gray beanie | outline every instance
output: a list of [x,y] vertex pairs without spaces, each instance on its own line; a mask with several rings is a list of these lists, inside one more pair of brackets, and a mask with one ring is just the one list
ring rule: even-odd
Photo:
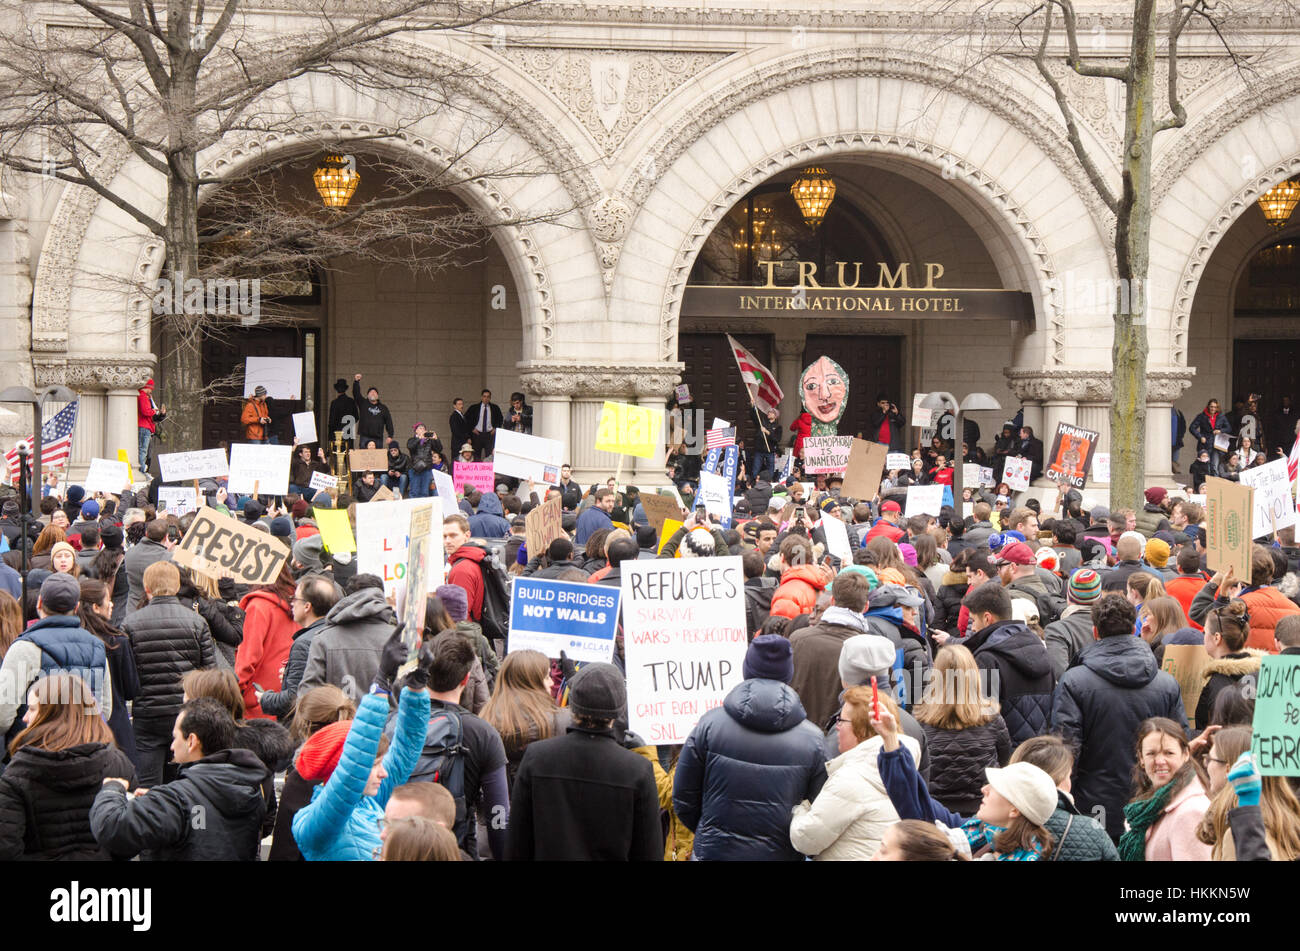
[[323,539],[318,533],[301,539],[294,543],[292,547],[292,556],[293,560],[309,569],[318,570],[324,567],[322,558],[323,548]]
[[868,684],[872,676],[876,676],[878,685],[888,685],[898,651],[889,639],[880,635],[862,634],[849,637],[842,645],[838,665],[841,682],[849,686],[857,686]]
[[569,683],[569,707],[574,715],[597,720],[615,720],[623,716],[626,705],[626,689],[623,675],[614,665],[606,663],[590,663],[582,667]]

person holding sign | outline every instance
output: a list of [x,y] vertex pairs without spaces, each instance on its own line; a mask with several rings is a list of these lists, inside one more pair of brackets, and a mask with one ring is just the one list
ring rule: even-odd
[[154,380],[150,377],[138,392],[137,423],[139,440],[138,465],[139,470],[143,475],[148,473],[148,450],[151,439],[156,435],[157,425],[166,418],[166,405],[159,406],[153,402]]
[[435,452],[440,458],[444,447],[436,432],[429,432],[421,421],[415,424],[413,437],[407,440],[407,448],[410,458],[405,479],[401,489],[405,496],[408,486],[410,490],[409,498],[429,498]]
[[1188,431],[1197,441],[1197,453],[1208,452],[1208,474],[1218,476],[1222,467],[1223,452],[1216,444],[1220,437],[1230,437],[1233,433],[1232,425],[1225,415],[1221,414],[1219,400],[1212,399],[1207,402],[1205,409],[1195,417]]
[[297,494],[309,499],[313,493],[310,487],[313,472],[329,473],[329,466],[323,447],[318,447],[314,459],[309,445],[298,445],[295,437],[295,456],[291,459],[288,492]]

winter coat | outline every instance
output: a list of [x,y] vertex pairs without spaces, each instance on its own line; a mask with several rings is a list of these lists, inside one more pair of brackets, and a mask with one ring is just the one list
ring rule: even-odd
[[257,441],[267,438],[267,426],[260,421],[264,418],[270,418],[268,403],[265,399],[250,398],[245,402],[241,412],[241,423],[243,427],[246,441]]
[[355,400],[345,392],[342,392],[330,402],[328,414],[328,427],[327,432],[323,434],[327,443],[332,441],[334,434],[342,431],[344,425],[343,421],[345,417],[352,416],[354,421],[358,418],[358,412]]
[[771,604],[777,588],[777,579],[765,576],[746,580],[743,588],[745,600],[747,633],[752,639],[767,621],[771,613]]
[[152,788],[143,796],[129,798],[118,783],[103,786],[91,806],[90,821],[97,841],[113,855],[124,858],[140,853],[144,859],[160,861],[257,861],[266,805],[261,788],[269,770],[251,750],[230,748],[181,765],[176,781]]
[[1057,681],[1074,664],[1080,652],[1094,641],[1091,606],[1071,604],[1065,610],[1060,618],[1045,626],[1045,643],[1053,676]]
[[531,558],[523,573],[523,577],[530,577],[556,579],[561,574],[571,568],[582,570],[582,563],[578,560],[563,560],[551,563],[544,567],[540,567],[542,555],[538,555]]
[[28,745],[16,751],[0,779],[0,860],[108,860],[112,857],[96,841],[90,827],[90,809],[106,778],[119,777],[134,781],[135,769],[128,756],[110,744],[88,743],[53,752]]
[[[1250,631],[1244,646],[1269,653],[1274,649],[1274,631],[1278,622],[1283,617],[1300,613],[1300,608],[1275,587],[1264,586],[1244,589],[1239,596],[1246,604],[1250,618]],[[1217,589],[1207,582],[1193,599],[1188,618],[1202,626],[1210,610],[1216,603]],[[1219,602],[1226,604],[1226,600]]]
[[481,564],[487,554],[485,549],[468,544],[463,545],[448,557],[448,566],[447,583],[456,585],[466,590],[468,605],[468,619],[479,622],[482,617],[484,590]]
[[1075,750],[1072,792],[1081,812],[1087,816],[1098,805],[1103,806],[1106,831],[1115,839],[1124,831],[1123,806],[1129,801],[1136,758],[1133,741],[1141,721],[1151,717],[1168,717],[1186,729],[1187,720],[1178,683],[1170,674],[1158,670],[1150,648],[1139,638],[1125,635],[1102,638],[1079,653],[1078,663],[1063,675],[1053,698],[1051,725]]
[[1222,434],[1232,435],[1233,431],[1232,425],[1225,414],[1221,412],[1212,419],[1204,409],[1194,419],[1188,430],[1189,434],[1197,440],[1196,453],[1205,450],[1214,452],[1214,439],[1213,430],[1218,429]]
[[367,587],[359,590],[337,602],[326,616],[324,624],[317,629],[308,651],[307,665],[298,688],[300,693],[328,683],[360,693],[367,691],[379,670],[379,662],[383,647],[396,627],[396,614],[379,589]]
[[1210,722],[1216,698],[1223,689],[1236,684],[1245,676],[1257,677],[1265,652],[1247,647],[1243,652],[1232,653],[1220,658],[1212,658],[1202,672],[1204,681],[1195,710],[1194,721],[1198,730],[1203,730]]
[[1163,584],[1164,579],[1159,572],[1138,561],[1120,561],[1108,572],[1102,578],[1102,592],[1125,593],[1128,577],[1137,572],[1145,572],[1160,579]]
[[210,668],[216,665],[215,645],[205,620],[173,596],[160,596],[152,599],[148,605],[128,616],[121,629],[129,636],[135,659],[140,688],[132,707],[132,717],[174,718],[179,711],[183,697],[180,679],[192,670]]
[[650,761],[623,747],[610,732],[571,725],[563,735],[528,744],[513,784],[506,856],[511,861],[662,861],[664,849],[658,791]]
[[0,667],[0,731],[5,731],[4,748],[22,731],[28,689],[37,679],[57,673],[70,673],[80,676],[91,688],[101,711],[110,711],[116,701],[112,693],[112,681],[106,646],[102,640],[82,627],[77,615],[52,615],[36,621],[11,644]]
[[1170,580],[1165,583],[1166,594],[1178,600],[1191,626],[1198,630],[1203,630],[1202,624],[1191,618],[1191,606],[1196,595],[1204,587],[1208,578],[1198,573],[1193,575],[1180,575]]
[[432,455],[436,451],[440,456],[445,451],[441,440],[427,434],[423,440],[413,436],[407,440],[407,448],[409,455],[409,471],[419,473],[432,469],[433,463]]
[[225,660],[229,667],[234,668],[237,650],[242,640],[245,614],[239,607],[220,600],[197,597],[183,597],[178,594],[178,600],[188,605],[207,622],[217,650]]
[[1152,538],[1158,530],[1169,529],[1168,515],[1157,505],[1147,503],[1136,516],[1136,530],[1148,539]]
[[252,751],[267,768],[268,772],[262,783],[262,792],[267,807],[262,823],[261,838],[269,837],[275,828],[277,805],[274,776],[291,766],[297,743],[285,728],[271,719],[260,718],[240,721],[233,747]]
[[936,589],[936,615],[931,627],[953,634],[958,634],[958,620],[962,601],[968,591],[969,580],[965,572],[946,571]]
[[1001,715],[996,715],[987,723],[958,730],[942,728],[925,723],[921,724],[926,736],[930,759],[930,794],[948,809],[966,816],[974,815],[979,809],[982,799],[982,789],[988,782],[985,772],[986,767],[1000,767],[1006,764],[1012,752],[1011,740],[1006,723]]
[[324,461],[315,457],[304,463],[299,454],[295,452],[290,463],[289,483],[308,490],[314,472],[329,474],[329,465]]
[[1018,597],[1032,602],[1034,613],[1038,616],[1040,624],[1044,625],[1057,619],[1062,610],[1041,579],[1035,576],[1026,576],[1015,580],[1005,586],[1008,594],[1013,598]]
[[293,837],[291,826],[295,815],[310,802],[314,790],[321,783],[304,781],[291,764],[286,771],[280,794],[270,850],[267,857],[267,861],[305,861]]
[[579,515],[575,527],[574,544],[576,549],[581,549],[593,534],[602,529],[613,528],[613,523],[609,514],[593,505]]
[[262,710],[257,700],[255,684],[266,690],[281,690],[280,671],[286,664],[298,625],[293,620],[290,606],[270,589],[258,589],[247,594],[240,602],[240,607],[245,613],[243,637],[236,654],[235,669],[245,704],[245,716],[250,719],[268,717]]
[[867,610],[866,617],[870,633],[888,638],[894,645],[895,649],[903,652],[902,662],[903,668],[894,687],[901,692],[900,702],[909,707],[915,703],[921,694],[922,681],[925,669],[931,667],[931,659],[927,642],[913,629],[904,625],[901,609],[895,607],[878,607]]
[[1050,857],[1052,861],[1119,861],[1119,856],[1115,845],[1100,824],[1090,816],[1084,816],[1078,811],[1070,794],[1058,789],[1058,806],[1044,826],[1053,836],[1053,845]]
[[[899,819],[898,814],[888,795],[878,769],[878,757],[884,741],[876,735],[825,763],[827,780],[814,801],[804,801],[794,807],[790,828],[790,841],[799,851],[820,861],[869,860],[879,848],[885,831]],[[907,747],[914,758],[919,754],[919,745],[908,736],[899,736],[900,744]]]
[[811,435],[812,423],[810,414],[806,411],[799,414],[790,425],[789,429],[794,435],[792,445],[794,457],[802,460],[804,439]]
[[143,538],[139,543],[133,546],[126,554],[123,566],[119,570],[119,575],[124,569],[127,576],[129,585],[128,613],[136,611],[144,594],[143,579],[144,571],[155,562],[173,559],[170,551],[162,543]]
[[510,522],[504,518],[500,499],[493,493],[485,493],[481,497],[476,514],[469,518],[471,533],[474,537],[490,538],[504,538],[510,535]]
[[276,717],[282,724],[290,722],[301,682],[305,673],[310,649],[316,633],[325,622],[323,617],[310,625],[295,631],[285,667],[285,673],[278,690],[267,689],[262,696],[260,703],[262,713]]
[[731,689],[721,707],[707,711],[692,730],[680,754],[674,780],[673,807],[680,820],[695,833],[695,857],[702,860],[776,860],[797,861],[803,858],[790,841],[791,811],[801,800],[814,801],[827,778],[821,733],[807,718],[797,695],[792,687],[775,680],[749,679]]
[[1201,842],[1197,835],[1197,830],[1211,802],[1200,780],[1193,774],[1189,781],[1175,793],[1160,817],[1146,831],[1145,861],[1207,861],[1211,859],[1212,846]]
[[998,622],[972,634],[964,643],[973,653],[978,666],[985,670],[998,670],[998,698],[1002,716],[1006,721],[1013,746],[1047,732],[1052,708],[1052,698],[1055,681],[1043,641],[1020,621],[1008,620]]
[[811,613],[815,607],[818,594],[828,586],[833,579],[828,569],[818,565],[802,565],[786,569],[782,574],[780,582],[772,597],[770,616],[777,617],[793,618],[801,614]]
[[847,609],[831,606],[819,621],[796,631],[789,638],[793,654],[794,676],[790,684],[797,693],[809,720],[816,724],[824,723],[839,706],[839,698],[842,688],[838,665],[841,650],[845,641],[853,636],[870,633],[871,629],[863,616]]

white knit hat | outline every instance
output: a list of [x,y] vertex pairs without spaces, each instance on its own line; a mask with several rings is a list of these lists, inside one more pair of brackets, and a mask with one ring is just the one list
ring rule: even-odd
[[715,555],[715,541],[711,532],[703,528],[694,528],[687,533],[680,544],[680,553],[682,557],[703,557]]
[[1036,825],[1043,826],[1057,808],[1058,800],[1056,785],[1044,770],[1027,762],[1017,762],[1000,769],[991,767],[986,768],[986,775],[990,785],[1023,815]]

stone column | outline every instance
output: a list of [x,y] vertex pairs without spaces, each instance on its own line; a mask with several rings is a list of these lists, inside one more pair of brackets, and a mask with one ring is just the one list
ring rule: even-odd
[[111,458],[116,458],[116,449],[126,449],[133,471],[138,465],[139,446],[137,420],[138,390],[114,389],[107,392],[104,425],[104,436],[106,447],[111,453]]
[[1148,485],[1161,484],[1172,487],[1176,481],[1172,473],[1171,458],[1172,436],[1172,407],[1191,384],[1196,368],[1176,367],[1149,370],[1147,376],[1148,389],[1146,427],[1145,477]]
[[[117,459],[117,449],[126,449],[133,467],[137,464],[138,450],[136,397],[139,387],[154,374],[155,361],[152,354],[131,353],[106,353],[94,356],[44,354],[34,361],[37,390],[52,384],[65,385],[78,393],[80,405],[73,440],[73,453],[68,474],[74,478],[83,477],[92,457]],[[47,417],[64,404],[48,404]]]
[[782,404],[780,419],[783,429],[783,436],[788,434],[788,427],[803,410],[798,390],[806,339],[806,335],[801,333],[793,337],[779,337],[775,340],[776,362],[774,369],[778,383],[785,397]]

